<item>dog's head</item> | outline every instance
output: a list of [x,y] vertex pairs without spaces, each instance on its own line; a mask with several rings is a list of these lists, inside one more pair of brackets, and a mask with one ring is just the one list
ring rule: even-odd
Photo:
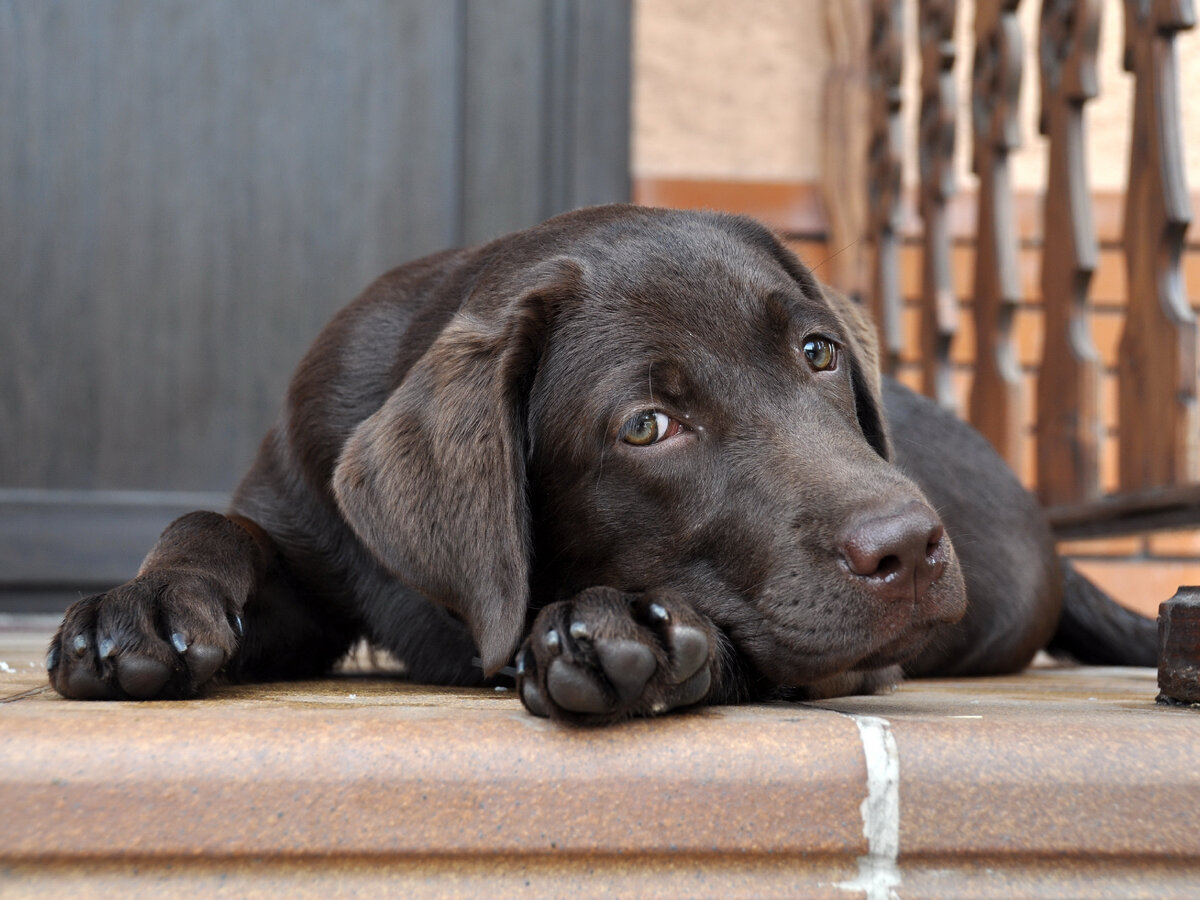
[[489,672],[504,664],[519,642],[529,608],[598,584],[626,590],[674,587],[730,636],[734,646],[762,675],[780,685],[802,685],[848,670],[877,668],[906,660],[920,649],[934,623],[956,619],[964,610],[963,583],[953,549],[919,490],[892,465],[872,328],[856,305],[827,290],[767,231],[749,219],[611,206],[567,215],[492,246],[488,266],[452,320],[377,413],[362,423],[344,449],[333,483],[342,511],[367,545],[402,578],[466,619]]

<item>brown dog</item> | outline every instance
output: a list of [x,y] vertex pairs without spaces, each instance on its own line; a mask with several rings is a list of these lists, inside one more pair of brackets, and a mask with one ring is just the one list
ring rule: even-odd
[[192,513],[169,526],[133,581],[70,607],[47,662],[55,689],[74,698],[170,698],[191,696],[220,673],[234,680],[297,678],[325,673],[361,637],[401,658],[414,681],[481,685],[514,658],[521,699],[533,713],[579,722],[603,722],[694,704],[772,697],[803,698],[874,689],[909,673],[972,674],[1016,671],[1049,643],[1089,660],[1147,664],[1154,658],[1154,624],[1122,611],[1059,563],[1039,510],[981,437],[925,400],[879,378],[873,330],[855,305],[828,291],[760,224],[728,216],[613,206],[575,212],[484,246],[421,259],[385,275],[329,324],[298,368],[281,417],[235,495],[230,514]]

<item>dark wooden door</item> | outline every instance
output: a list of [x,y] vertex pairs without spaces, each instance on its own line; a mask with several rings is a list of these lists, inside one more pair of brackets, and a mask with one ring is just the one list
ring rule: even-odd
[[290,372],[325,320],[375,276],[408,259],[451,245],[479,241],[572,207],[628,198],[630,2],[571,0],[120,0],[104,3],[0,0],[0,608],[59,608],[67,597],[128,578],[165,522],[186,508],[220,508],[278,408]]

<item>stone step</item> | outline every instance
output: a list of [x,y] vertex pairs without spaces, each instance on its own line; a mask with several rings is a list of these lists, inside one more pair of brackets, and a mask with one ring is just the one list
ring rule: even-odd
[[46,688],[40,658],[48,634],[9,625],[0,638],[0,895],[161,896],[165,894],[331,896],[357,892],[370,896],[1007,896],[1200,896],[1200,712],[1156,705],[1155,672],[1141,669],[1035,668],[1017,677],[909,682],[892,694],[823,702],[711,708],[603,729],[564,728],[526,715],[512,692],[435,689],[370,675],[345,675],[320,681],[220,688],[204,700],[175,703],[68,703]]

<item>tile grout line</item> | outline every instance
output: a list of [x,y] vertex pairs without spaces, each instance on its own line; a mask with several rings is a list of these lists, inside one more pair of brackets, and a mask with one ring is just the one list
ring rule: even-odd
[[835,884],[837,888],[864,892],[868,900],[895,900],[901,880],[898,864],[900,819],[900,763],[897,745],[888,720],[878,717],[839,713],[853,720],[858,728],[863,748],[867,772],[867,795],[860,807],[863,820],[863,832],[868,844],[867,853],[858,858],[859,875],[853,880]]

